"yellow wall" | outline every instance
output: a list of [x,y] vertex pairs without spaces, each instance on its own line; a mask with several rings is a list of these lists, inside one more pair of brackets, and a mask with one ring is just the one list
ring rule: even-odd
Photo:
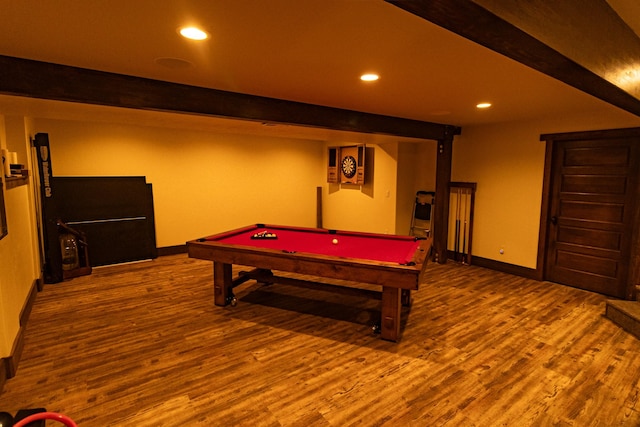
[[325,184],[324,193],[324,211],[323,226],[327,228],[379,233],[409,235],[412,212],[416,191],[421,190],[433,191],[435,187],[436,141],[427,140],[416,142],[394,142],[367,144],[366,175],[367,180],[364,186]]
[[[11,265],[9,261],[9,256],[10,247],[7,243],[7,238],[0,239],[0,358],[9,355],[12,343],[12,338],[17,333],[9,325],[11,322],[12,314],[7,313],[8,307],[13,301],[9,296],[9,292],[4,290],[8,285],[11,278],[9,271]],[[0,115],[0,148],[6,148],[6,134],[4,116]],[[6,191],[4,172],[2,172],[2,183],[3,195]]]
[[[40,277],[38,240],[35,225],[35,213],[32,182],[28,184],[9,189],[4,186],[4,194],[8,233],[5,237],[0,240],[0,357],[9,356],[20,327],[20,314],[35,280]],[[30,122],[18,117],[6,117],[0,116],[0,146],[18,153],[18,160],[30,167],[29,159],[26,153],[29,149],[28,134],[28,129]]]
[[[368,232],[387,233],[394,234],[396,226],[396,194],[398,143],[385,143],[373,145],[367,145],[366,157],[365,184],[361,186],[348,184],[324,184],[323,205],[323,224],[324,228]],[[326,166],[325,168],[325,182],[326,180]]]
[[437,142],[432,140],[428,140],[418,143],[401,143],[399,146],[399,153],[397,173],[398,179],[396,214],[396,234],[401,234],[406,235],[410,233],[411,221],[417,191],[421,190],[426,191],[435,191],[436,162],[437,158]]
[[188,240],[253,223],[269,223],[315,227],[316,211],[316,187],[323,185],[326,179],[326,168],[322,162],[325,146],[317,141],[313,141],[215,133],[182,129],[36,119],[37,131],[49,134],[53,176],[144,176],[153,187],[157,243],[158,247],[181,245]]
[[[545,143],[540,141],[540,134],[640,126],[640,118],[625,113],[616,116],[590,115],[569,115],[538,120],[465,127],[460,136],[455,139],[453,149],[452,181],[476,182],[477,186],[472,251],[472,255],[530,268],[536,268],[545,150]],[[502,247],[504,254],[498,253]]]
[[[323,225],[328,228],[385,233],[407,234],[415,191],[435,189],[436,146],[435,141],[413,142],[383,142],[367,144],[369,182],[362,186],[326,184],[327,145],[351,145],[354,141],[318,141],[279,137],[241,135],[168,126],[159,119],[157,126],[65,120],[0,116],[0,143],[28,157],[27,138],[38,132],[49,133],[54,176],[145,176],[153,186],[157,241],[159,247],[183,245],[187,240],[256,222],[309,226],[316,225],[316,187],[323,187]],[[454,143],[452,180],[478,183],[472,255],[535,269],[544,161],[544,143],[539,141],[540,134],[547,133],[640,126],[640,118],[624,113],[614,116],[575,115],[520,122],[465,127]],[[19,315],[34,280],[40,276],[32,183],[5,192],[10,235],[0,241],[0,358],[9,355],[19,329]]]
[[[257,222],[314,227],[316,223],[316,187],[323,187],[323,226],[327,228],[384,233],[396,233],[396,192],[398,143],[367,144],[368,180],[364,186],[326,184],[327,145],[351,145],[351,141],[329,142],[284,138],[207,132],[182,129],[65,120],[35,119],[36,131],[48,133],[51,147],[53,176],[145,176],[153,186],[157,242],[158,247],[180,245],[190,239]],[[412,166],[406,169],[413,175],[417,167]]]

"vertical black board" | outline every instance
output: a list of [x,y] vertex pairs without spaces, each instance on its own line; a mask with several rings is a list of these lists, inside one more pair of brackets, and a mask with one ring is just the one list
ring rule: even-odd
[[48,134],[44,133],[37,133],[32,141],[37,154],[38,162],[40,197],[42,221],[42,241],[44,256],[43,274],[45,283],[56,283],[63,280],[61,253],[59,242],[59,235],[57,223],[58,218],[58,211],[51,182],[53,172],[51,162]]
[[157,257],[153,203],[152,185],[146,183],[145,177],[53,177],[52,182],[58,207],[58,217],[71,227],[85,233],[89,249],[89,259],[91,266],[96,266],[155,258]]

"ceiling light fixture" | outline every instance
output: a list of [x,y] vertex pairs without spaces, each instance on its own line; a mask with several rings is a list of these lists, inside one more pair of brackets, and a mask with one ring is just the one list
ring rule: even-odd
[[360,79],[363,81],[370,82],[375,81],[379,79],[379,76],[376,74],[372,73],[368,73],[360,76]]
[[192,68],[195,66],[190,62],[181,58],[167,57],[161,57],[153,59],[155,63],[164,67],[172,69],[183,69]]
[[492,104],[488,102],[482,102],[484,103],[479,103],[475,106],[479,109],[486,109],[492,106]]
[[183,27],[179,29],[179,33],[184,37],[193,40],[204,40],[208,38],[208,34],[204,31],[196,27],[190,26],[192,27]]
[[624,69],[618,70],[614,72],[608,73],[605,74],[605,78],[614,84],[623,89],[627,91],[637,89],[638,84],[640,84],[640,64],[635,64]]

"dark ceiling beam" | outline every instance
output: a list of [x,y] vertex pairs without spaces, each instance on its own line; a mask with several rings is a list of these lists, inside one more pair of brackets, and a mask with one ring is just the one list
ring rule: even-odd
[[439,140],[461,133],[460,127],[309,104],[198,87],[36,61],[4,56],[0,56],[0,94],[146,110],[194,114],[207,116],[303,126],[336,130],[425,139]]
[[[614,62],[618,67],[624,64],[637,66],[640,61],[640,41],[603,0],[585,2],[581,0],[564,0],[556,2],[545,0],[514,0],[509,2],[490,0],[385,0],[390,3],[435,24],[609,103],[634,114],[640,116],[640,99],[632,95],[636,89],[622,89],[604,78]],[[617,49],[604,49],[594,46],[599,39],[601,44],[605,38],[607,46],[617,45]],[[580,19],[571,16],[569,11],[580,15]],[[491,7],[491,12],[478,3]],[[564,9],[558,14],[558,8]],[[594,22],[599,22],[594,28]]]

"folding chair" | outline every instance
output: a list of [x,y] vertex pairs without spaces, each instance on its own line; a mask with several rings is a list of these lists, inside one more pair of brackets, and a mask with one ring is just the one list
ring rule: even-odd
[[[417,191],[413,211],[411,225],[410,234],[414,236],[425,237],[429,236],[432,228],[432,206],[434,202],[435,192]],[[415,234],[420,231],[419,235]]]

